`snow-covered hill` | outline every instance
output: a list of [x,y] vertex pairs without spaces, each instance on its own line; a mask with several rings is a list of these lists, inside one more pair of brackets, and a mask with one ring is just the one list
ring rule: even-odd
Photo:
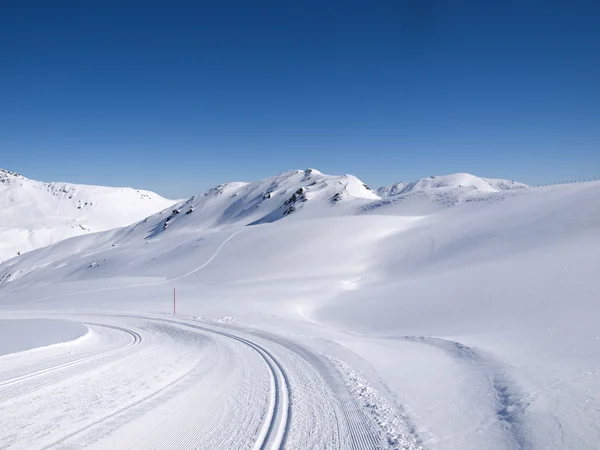
[[[252,183],[229,183],[123,228],[69,239],[0,264],[0,308],[37,311],[116,310],[165,314],[171,312],[173,288],[177,288],[178,314],[245,330],[258,329],[256,336],[270,336],[303,370],[292,371],[291,392],[302,392],[290,406],[297,409],[310,384],[326,370],[322,357],[340,370],[327,378],[335,381],[335,395],[364,406],[361,414],[374,417],[391,449],[398,436],[384,434],[390,430],[404,430],[419,443],[404,448],[490,449],[541,448],[594,448],[600,436],[600,347],[598,343],[600,240],[600,182],[533,188],[515,183],[460,175],[421,180],[410,191],[381,199],[352,176],[335,177],[308,170],[290,172]],[[344,422],[324,413],[314,423],[329,430]],[[301,424],[297,421],[291,427],[289,448],[305,448],[306,444],[292,439]],[[435,207],[446,196],[458,199],[451,207]],[[302,421],[311,414],[291,412],[292,420]],[[324,438],[310,447],[329,448]],[[308,380],[300,381],[301,373],[312,373]]]
[[407,182],[401,181],[397,182],[375,189],[378,195],[383,198],[401,194],[409,183]]
[[482,178],[466,173],[458,173],[454,174],[441,176],[433,176],[413,182],[398,182],[377,189],[377,193],[382,197],[388,197],[419,192],[434,192],[444,190],[459,190],[465,192],[477,191],[482,192],[496,192],[514,189],[519,189],[527,187],[525,184],[510,180]]
[[[90,236],[86,239],[70,239],[58,244],[54,249],[62,249],[71,259],[74,254],[94,255],[100,248],[114,250],[117,246],[123,250],[143,244],[144,253],[149,251],[145,244],[153,243],[151,258],[159,258],[161,251],[172,254],[172,245],[194,248],[199,234],[221,230],[275,222],[285,218],[289,220],[346,216],[360,212],[363,207],[381,199],[353,175],[336,176],[326,175],[314,169],[290,171],[254,182],[233,182],[220,185],[204,193],[178,203],[129,226]],[[72,264],[62,264],[56,253],[43,251],[32,252],[31,259],[23,256],[8,263],[7,267],[14,268],[0,275],[0,284],[13,281],[43,266],[48,268],[58,266],[70,272]],[[106,270],[105,258],[100,258],[98,262],[93,256],[90,261],[84,263],[84,269],[95,268],[93,277]],[[36,261],[39,255],[44,259],[42,266],[38,262],[24,270],[16,270],[15,267],[27,266],[27,261]],[[134,268],[135,264],[128,263],[119,269],[126,271]],[[77,272],[76,278],[90,276],[90,271]],[[137,262],[146,260],[142,257]],[[97,269],[102,264],[103,270]]]
[[405,212],[414,213],[430,213],[438,209],[458,205],[465,202],[502,200],[515,195],[529,186],[512,180],[482,178],[466,173],[458,173],[444,176],[433,176],[413,182],[399,182],[377,189],[377,193],[382,197],[382,201],[366,206],[366,209],[374,209],[384,207],[379,213],[384,213],[387,206],[402,204]]
[[527,185],[513,181],[500,179],[494,179],[482,178],[466,173],[458,173],[444,176],[433,176],[425,178],[413,183],[408,184],[402,193],[432,190],[439,189],[451,189],[459,188],[469,190],[474,190],[484,192],[495,192],[512,189],[517,189],[527,187]]
[[[444,202],[450,196],[453,200],[451,204],[456,206],[455,198],[465,198],[476,189],[470,185],[477,185],[488,198],[502,199],[491,186],[510,185],[514,183],[503,180],[486,180],[466,174],[441,177],[433,184],[430,178],[411,183],[412,189],[403,194],[381,198],[360,180],[352,175],[334,176],[324,174],[314,169],[294,170],[253,182],[232,182],[220,185],[190,199],[183,201],[124,228],[116,229],[84,239],[68,240],[53,248],[68,256],[70,262],[62,264],[55,251],[34,252],[30,258],[21,258],[6,265],[4,273],[0,273],[0,284],[16,280],[41,268],[48,270],[55,266],[61,268],[61,278],[68,274],[75,279],[107,275],[107,270],[117,269],[120,274],[130,271],[138,275],[138,265],[144,266],[147,260],[145,256],[136,257],[134,262],[127,262],[130,249],[141,245],[142,254],[148,254],[147,244],[152,244],[152,254],[147,256],[152,260],[174,257],[173,248],[193,249],[198,247],[198,235],[282,221],[291,222],[339,217],[343,222],[346,217],[361,215],[408,215],[417,206],[422,212],[426,205],[447,206]],[[107,249],[112,257],[122,251],[124,260],[116,265],[106,264],[107,258],[95,256]],[[84,259],[73,273],[73,254],[84,254],[90,257]],[[188,252],[178,251],[179,264],[187,258],[193,258],[194,251]],[[141,268],[139,273],[158,275],[166,269],[161,266],[148,272]],[[459,183],[464,180],[471,182],[469,186]],[[526,186],[514,182],[519,187]]]
[[29,179],[15,173],[0,169],[0,262],[36,248],[43,247],[73,236],[125,226],[172,205],[174,201],[166,199],[152,192],[132,189],[81,185],[60,182],[46,183]]
[[454,205],[460,202],[526,186],[510,181],[479,178],[468,174],[458,174],[441,177],[431,177],[411,183],[399,182],[373,192],[357,178],[351,175],[337,176],[326,175],[314,169],[294,170],[251,183],[239,182],[226,183],[178,204],[151,192],[124,188],[113,188],[62,183],[43,183],[0,169],[0,262],[36,248],[43,247],[73,236],[126,226],[161,210],[160,214],[144,221],[154,226],[147,234],[155,235],[169,228],[189,227],[196,230],[236,224],[243,225],[273,222],[298,212],[304,217],[339,216],[406,201],[414,197],[425,198],[435,204]]
[[287,216],[300,213],[304,217],[314,217],[346,214],[380,198],[358,179],[352,175],[336,176],[326,175],[314,169],[290,171],[252,183],[236,182],[220,185],[199,196],[195,196],[179,205],[154,232],[158,233],[165,229],[191,226],[200,229],[236,224],[244,225],[274,222]]

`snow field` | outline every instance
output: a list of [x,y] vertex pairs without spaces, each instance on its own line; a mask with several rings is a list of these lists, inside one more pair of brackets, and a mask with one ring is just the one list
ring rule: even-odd
[[[115,377],[131,391],[117,390],[112,404],[98,403],[100,409],[81,418],[81,427],[67,414],[66,424],[79,431],[67,433],[58,426],[48,429],[49,438],[26,425],[31,441],[9,443],[18,449],[41,439],[44,445],[131,448],[223,448],[546,449],[594,449],[600,438],[600,343],[597,328],[600,255],[600,183],[542,188],[496,186],[493,190],[448,186],[431,187],[378,200],[361,198],[357,203],[317,180],[293,213],[248,227],[246,221],[272,217],[271,201],[295,193],[307,174],[295,172],[277,179],[278,190],[262,195],[268,184],[225,186],[193,204],[198,208],[188,215],[183,209],[164,228],[169,211],[129,227],[65,241],[0,265],[0,302],[4,312],[19,310],[22,317],[52,310],[57,318],[135,330],[142,338],[141,343],[105,357]],[[102,357],[57,370],[51,375],[65,374],[54,387],[45,374],[6,387],[7,401],[15,402],[28,393],[27,383],[66,398],[81,384],[90,391],[85,401],[93,401],[93,386],[85,384],[84,373],[101,369]],[[46,364],[37,357],[21,356],[25,375]],[[38,402],[45,421],[59,420],[43,410],[51,405],[38,399],[20,404],[23,412]],[[178,291],[178,312],[186,317],[169,318],[174,284]],[[16,436],[17,426],[0,432],[4,440]],[[131,365],[141,368],[132,375],[146,384],[126,378]],[[149,382],[145,370],[161,374]],[[123,339],[120,348],[133,342],[124,332]],[[97,325],[93,333],[113,333]],[[171,328],[186,329],[185,338]],[[338,193],[344,200],[328,201]],[[23,427],[27,417],[15,418]]]
[[4,261],[34,249],[53,244],[67,238],[128,225],[175,203],[152,192],[127,188],[117,188],[81,185],[66,183],[46,183],[33,180],[0,168],[0,261]]
[[13,318],[6,316],[0,320],[0,358],[3,355],[37,349],[44,347],[60,345],[74,345],[75,341],[88,338],[89,329],[81,324],[65,321],[41,319],[25,319]]

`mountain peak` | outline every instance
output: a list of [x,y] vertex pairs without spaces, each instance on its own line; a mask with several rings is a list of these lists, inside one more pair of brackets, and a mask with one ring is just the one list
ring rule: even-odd
[[387,197],[396,195],[401,194],[409,183],[407,182],[401,181],[395,183],[378,188],[376,191],[377,194],[382,197]]
[[20,174],[6,170],[7,169],[0,168],[0,182],[1,182],[5,183],[10,182],[15,179],[24,178]]
[[323,173],[315,169],[311,168],[308,168],[304,170],[304,173],[307,175],[313,175],[311,174],[318,175],[322,175]]

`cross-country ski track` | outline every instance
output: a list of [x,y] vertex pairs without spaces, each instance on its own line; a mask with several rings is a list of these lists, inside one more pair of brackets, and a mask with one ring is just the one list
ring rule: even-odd
[[91,329],[91,337],[69,347],[57,346],[0,357],[0,448],[32,448],[193,449],[237,448],[241,449],[362,448],[381,448],[379,433],[359,409],[359,405],[346,402],[342,405],[335,392],[340,386],[332,386],[305,354],[320,358],[306,349],[302,355],[293,347],[226,327],[193,320],[137,315],[80,312],[46,315],[84,322]]

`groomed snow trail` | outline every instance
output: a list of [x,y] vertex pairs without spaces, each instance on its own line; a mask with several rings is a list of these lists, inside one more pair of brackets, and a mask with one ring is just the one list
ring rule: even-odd
[[[381,424],[365,413],[361,399],[352,395],[332,364],[321,354],[292,341],[227,325],[169,316],[146,315],[142,313],[71,312],[44,315],[85,324],[90,330],[91,338],[75,342],[72,346],[51,348],[0,357],[0,448],[21,449],[171,449],[246,449],[250,450],[315,449],[420,449],[415,440],[400,446],[390,440]],[[166,284],[187,277],[209,265],[238,231],[226,238],[203,264],[180,276],[162,281],[82,291],[31,300],[28,304],[69,296]],[[32,317],[44,317],[43,312]]]
[[224,325],[172,317],[82,312],[46,314],[53,317],[85,323],[91,331],[89,338],[74,342],[72,346],[57,346],[0,357],[0,448],[15,449],[202,449],[361,449],[390,448],[382,439],[376,427],[360,410],[360,405],[349,397],[339,398],[339,390],[344,387],[333,384],[334,376],[328,377],[324,367],[317,367],[320,356],[305,348]]

